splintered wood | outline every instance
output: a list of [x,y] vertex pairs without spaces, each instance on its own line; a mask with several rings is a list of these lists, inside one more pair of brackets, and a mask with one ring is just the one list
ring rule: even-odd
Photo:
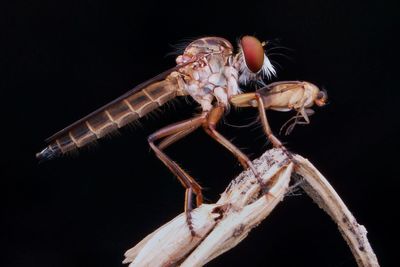
[[234,247],[246,237],[250,231],[268,216],[289,190],[289,183],[293,173],[297,179],[303,180],[299,184],[312,199],[335,221],[342,235],[348,244],[359,266],[379,266],[377,259],[368,241],[366,229],[357,222],[333,188],[315,167],[307,160],[296,154],[290,161],[280,149],[271,149],[253,162],[264,183],[268,186],[269,190],[267,194],[262,194],[259,184],[251,171],[245,171],[232,181],[216,204],[204,204],[192,211],[193,225],[196,236],[192,236],[187,224],[185,214],[183,213],[150,234],[135,246],[126,252],[124,263],[130,263],[129,267],[140,266],[178,266],[185,267],[202,266],[216,257]]

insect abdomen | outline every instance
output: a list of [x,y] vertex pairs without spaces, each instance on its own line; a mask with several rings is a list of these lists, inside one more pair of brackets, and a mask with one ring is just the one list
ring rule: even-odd
[[142,117],[151,111],[162,105],[166,102],[176,97],[177,93],[177,84],[170,80],[158,81],[127,97],[87,117],[72,127],[55,135],[48,140],[50,144],[40,152],[36,154],[37,158],[43,160],[50,159],[59,155],[84,146]]

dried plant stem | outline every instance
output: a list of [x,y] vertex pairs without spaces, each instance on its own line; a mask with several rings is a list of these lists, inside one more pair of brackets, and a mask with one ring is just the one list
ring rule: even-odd
[[296,154],[295,159],[297,162],[296,172],[304,178],[305,182],[300,185],[305,191],[332,219],[337,224],[341,234],[348,244],[359,266],[365,266],[372,267],[379,266],[377,258],[372,249],[367,237],[367,232],[365,227],[359,224],[336,192],[323,175],[307,160]]
[[379,266],[378,262],[367,239],[365,228],[358,224],[343,202],[328,182],[310,162],[300,156],[296,155],[291,162],[280,149],[271,149],[253,162],[264,183],[268,186],[269,190],[267,194],[262,194],[258,183],[251,171],[244,171],[237,178],[231,182],[216,204],[203,204],[192,212],[193,226],[197,236],[192,236],[186,222],[185,213],[181,214],[149,235],[134,247],[126,252],[124,263],[130,263],[130,267],[137,266],[202,266],[219,255],[234,247],[244,239],[252,229],[268,216],[289,190],[289,183],[293,173],[302,176],[304,181],[300,184],[316,203],[327,212],[337,224],[341,233],[347,242],[359,266]]

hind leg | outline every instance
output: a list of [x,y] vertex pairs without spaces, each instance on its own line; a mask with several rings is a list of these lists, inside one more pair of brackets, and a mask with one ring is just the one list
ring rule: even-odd
[[[188,226],[192,235],[195,236],[195,232],[193,226],[191,218],[192,202],[193,194],[196,194],[196,205],[200,206],[203,200],[201,188],[199,184],[188,174],[174,161],[167,156],[163,151],[164,148],[174,143],[196,129],[205,121],[206,114],[197,117],[174,124],[163,128],[149,136],[148,141],[150,146],[157,156],[178,179],[185,188],[185,201],[184,208],[186,215]],[[161,139],[165,139],[157,146],[155,142]]]

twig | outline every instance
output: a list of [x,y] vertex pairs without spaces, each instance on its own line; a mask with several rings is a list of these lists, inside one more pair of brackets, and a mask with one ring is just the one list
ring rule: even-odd
[[366,228],[358,223],[339,196],[323,175],[307,160],[296,154],[295,159],[298,162],[296,172],[304,178],[305,182],[300,185],[305,191],[332,219],[337,224],[341,234],[348,244],[357,262],[358,266],[365,266],[372,267],[379,266],[377,258],[373,251],[369,242],[368,241]]
[[244,171],[237,178],[231,182],[216,204],[204,204],[192,211],[193,226],[197,236],[192,236],[186,222],[185,213],[181,214],[149,235],[134,247],[126,252],[124,263],[130,263],[129,267],[138,266],[202,266],[221,254],[234,247],[246,237],[250,231],[268,216],[289,190],[289,181],[294,170],[305,179],[301,185],[320,207],[324,209],[338,225],[339,229],[349,245],[356,259],[359,266],[380,266],[367,240],[365,228],[358,224],[337,194],[322,175],[315,168],[311,163],[296,154],[292,163],[280,149],[271,149],[265,153],[258,159],[253,161],[254,165],[269,189],[268,193],[264,195],[260,193],[260,187],[252,172]]

